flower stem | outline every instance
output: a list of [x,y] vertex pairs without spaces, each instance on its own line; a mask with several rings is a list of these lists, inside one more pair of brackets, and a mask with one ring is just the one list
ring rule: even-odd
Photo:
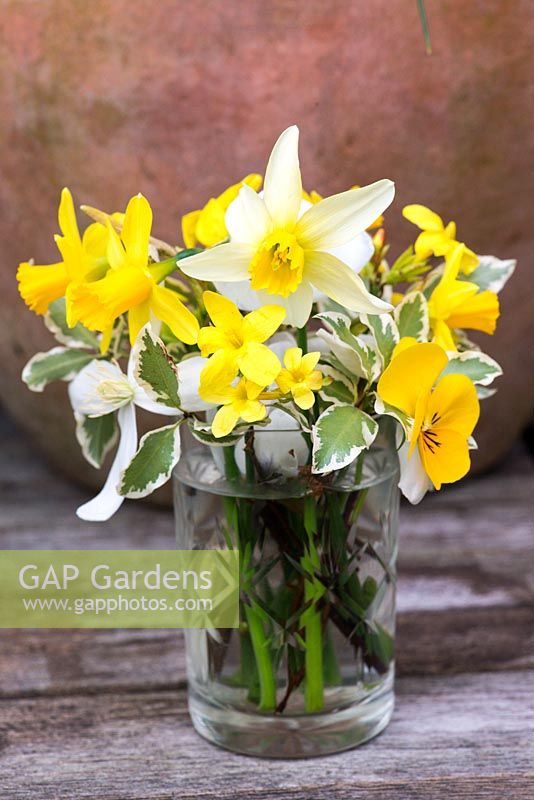
[[259,709],[263,711],[274,711],[276,706],[276,684],[273,667],[270,655],[268,642],[266,638],[263,623],[257,611],[251,605],[245,605],[245,613],[259,677],[260,691]]
[[301,350],[304,356],[308,351],[308,345],[307,330],[306,326],[297,329],[296,335],[297,343]]
[[[305,645],[305,673],[306,677],[305,690],[305,705],[307,713],[313,713],[322,710],[324,703],[323,674],[323,656],[322,623],[321,614],[317,607],[316,601],[323,591],[321,587],[319,596],[316,582],[313,577],[305,579],[304,592],[305,603],[311,603],[303,614]],[[304,524],[309,540],[309,548],[308,573],[310,565],[314,571],[320,569],[320,561],[314,538],[317,532],[317,524],[315,502],[313,495],[305,498],[304,517]]]

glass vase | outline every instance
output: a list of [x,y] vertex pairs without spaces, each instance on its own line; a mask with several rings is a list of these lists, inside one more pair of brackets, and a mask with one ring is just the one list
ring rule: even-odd
[[[292,463],[301,443],[294,440],[301,433],[258,429],[235,447],[210,447],[202,445],[187,452],[174,472],[176,532],[179,549],[240,549],[240,628],[219,630],[198,629],[185,631],[190,714],[196,730],[209,741],[234,751],[257,756],[291,758],[323,755],[355,747],[376,735],[386,727],[393,710],[395,594],[395,571],[398,520],[397,457],[389,435],[384,434],[348,468],[327,476],[312,475],[309,467]],[[280,448],[287,448],[288,459],[280,459]]]

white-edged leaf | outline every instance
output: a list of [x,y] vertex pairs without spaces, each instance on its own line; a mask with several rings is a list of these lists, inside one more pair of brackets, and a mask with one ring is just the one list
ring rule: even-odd
[[[293,419],[298,422],[300,430],[306,432],[310,432],[311,430],[310,425],[304,413],[295,405],[291,402],[284,403],[280,402],[276,402],[269,406],[269,411],[272,409],[276,409],[286,414]],[[254,423],[255,427],[258,423]]]
[[320,415],[312,430],[312,472],[318,474],[327,473],[344,468],[354,461],[361,452],[372,444],[378,432],[378,424],[373,418],[353,406],[334,405],[330,407]]
[[135,363],[134,376],[139,385],[143,388],[150,399],[158,403],[179,409],[180,405],[177,370],[162,341],[151,331],[150,326],[146,326],[141,332],[136,341],[132,353],[132,357]]
[[361,315],[361,321],[368,326],[371,332],[384,369],[388,366],[394,349],[400,338],[399,331],[396,322],[390,314],[385,314],[381,315]]
[[44,318],[45,325],[53,334],[58,342],[69,347],[83,348],[94,350],[99,350],[99,339],[95,334],[86,328],[80,322],[71,328],[68,326],[66,318],[66,303],[65,298],[60,298],[50,303]]
[[118,429],[114,412],[97,417],[91,417],[75,413],[76,425],[76,436],[85,458],[94,468],[100,468],[107,454],[116,443],[118,435]]
[[477,395],[479,400],[487,399],[492,396],[496,394],[497,390],[496,388],[491,388],[484,386],[478,383],[476,386]]
[[393,406],[385,402],[376,394],[375,396],[374,407],[375,413],[381,416],[384,415],[392,417],[398,421],[408,436],[412,425],[412,423],[407,414]]
[[318,368],[321,372],[330,382],[323,382],[323,385],[319,393],[321,398],[326,401],[346,405],[353,405],[357,397],[357,388],[354,382],[345,373],[328,363],[319,363]]
[[488,255],[486,256],[479,256],[479,262],[476,268],[468,275],[462,276],[464,279],[477,285],[481,291],[488,290],[496,293],[500,292],[514,272],[517,262],[513,259],[502,260],[494,256]]
[[320,330],[316,334],[325,341],[342,364],[348,369],[350,373],[370,381],[376,377],[376,373],[378,361],[376,353],[360,338],[356,337],[350,330],[351,320],[344,314],[332,312],[325,312],[316,315],[316,318],[321,320],[329,327],[331,332]]
[[94,354],[86,350],[82,350],[65,347],[54,347],[50,351],[38,353],[31,358],[24,368],[22,374],[22,379],[31,391],[41,392],[48,383],[59,380],[68,381],[72,380],[82,368],[94,359]]
[[495,379],[503,374],[502,370],[499,364],[489,356],[479,351],[465,351],[455,355],[451,358],[439,377],[452,374],[460,374],[465,375],[473,381],[473,383],[488,386]]
[[422,292],[428,301],[434,290],[441,279],[443,275],[444,267],[444,262],[428,273],[425,279],[424,286]]
[[141,439],[135,455],[121,475],[119,493],[124,496],[131,498],[140,498],[146,496],[165,483],[170,477],[173,469],[179,460],[181,451],[180,434],[180,426],[183,419],[175,423],[146,433]]
[[408,293],[394,311],[395,320],[397,324],[400,337],[412,337],[421,342],[428,340],[429,328],[429,317],[427,300],[421,291]]
[[211,425],[193,418],[188,419],[188,426],[192,435],[197,441],[210,446],[221,447],[235,445],[245,435],[246,431],[250,426],[247,425],[243,430],[240,426],[236,428],[228,435],[220,438],[216,438],[211,431]]

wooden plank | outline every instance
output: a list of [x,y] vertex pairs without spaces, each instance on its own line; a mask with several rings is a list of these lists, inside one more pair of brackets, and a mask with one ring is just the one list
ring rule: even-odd
[[1,726],[0,796],[15,800],[36,800],[92,798],[103,800],[160,800],[164,798],[230,798],[295,799],[391,797],[408,798],[468,797],[472,799],[512,797],[516,800],[532,797],[534,738],[534,671],[399,680],[398,703],[392,724],[372,745],[334,756],[308,761],[275,762],[246,758],[217,749],[200,739],[189,726],[184,692],[146,692],[92,697],[48,698],[0,702]]

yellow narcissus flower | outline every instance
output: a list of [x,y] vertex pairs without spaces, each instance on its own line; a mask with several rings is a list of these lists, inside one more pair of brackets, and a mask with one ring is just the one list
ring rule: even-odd
[[457,481],[467,473],[470,467],[470,461],[468,441],[479,418],[479,403],[475,387],[467,375],[453,374],[438,378],[448,362],[447,353],[435,343],[415,343],[401,340],[394,353],[391,361],[378,382],[377,391],[379,399],[402,412],[408,440],[399,453],[401,464],[401,489],[412,502],[418,502],[429,487],[429,480],[438,491],[443,484]]
[[258,174],[249,174],[241,181],[229,187],[220,195],[216,198],[211,198],[202,209],[192,211],[182,216],[182,232],[184,243],[187,248],[193,248],[200,244],[206,247],[211,247],[222,242],[229,237],[225,222],[225,216],[228,206],[237,196],[242,186],[247,185],[256,192],[261,188],[262,176]]
[[79,233],[72,196],[68,188],[62,190],[58,214],[59,227],[63,235],[56,235],[54,238],[63,260],[49,265],[36,265],[26,262],[20,264],[17,273],[20,294],[29,308],[38,314],[45,314],[50,303],[64,296],[72,283],[99,279],[104,275],[108,267],[106,255],[107,240],[108,236],[105,226],[97,223],[91,224],[81,238]]
[[464,255],[465,245],[457,244],[448,254],[443,276],[433,291],[428,302],[429,313],[433,336],[433,340],[447,350],[457,350],[452,331],[457,328],[478,330],[493,335],[499,315],[499,298],[494,292],[487,290],[481,292],[476,284],[457,278]]
[[323,377],[321,372],[315,369],[320,357],[320,352],[311,352],[303,355],[301,348],[295,347],[288,349],[284,355],[284,367],[275,380],[283,394],[291,394],[297,406],[305,410],[311,408],[315,401],[314,392],[321,389]]
[[211,402],[221,406],[214,417],[211,430],[215,438],[221,438],[231,433],[240,419],[248,423],[258,422],[266,417],[266,408],[259,399],[264,387],[242,377],[236,385],[228,384],[213,385],[209,387],[201,382],[199,393],[201,398],[207,402]]
[[[432,255],[439,256],[447,256],[459,243],[456,239],[456,223],[451,221],[445,226],[440,216],[423,205],[413,204],[404,207],[402,212],[404,217],[422,230],[414,245],[415,253],[422,260],[426,259]],[[478,257],[473,251],[464,246],[460,267],[460,271],[466,274],[471,273],[476,267],[478,263]]]
[[202,381],[209,383],[213,376],[225,365],[233,380],[239,369],[248,380],[265,386],[273,382],[282,367],[275,354],[263,343],[273,335],[283,321],[286,313],[284,307],[272,305],[265,306],[244,316],[240,312],[235,304],[223,296],[211,291],[206,291],[203,295],[205,306],[214,325],[201,328],[198,337],[198,345],[203,357],[212,356],[202,374]]
[[307,209],[301,216],[302,186],[298,155],[298,128],[294,126],[287,129],[279,138],[271,154],[266,171],[263,198],[246,185],[242,187],[236,200],[229,206],[225,219],[230,238],[229,242],[184,259],[182,269],[188,275],[197,279],[237,285],[232,297],[241,308],[255,308],[268,303],[283,305],[287,311],[286,321],[299,327],[304,326],[310,315],[314,298],[314,288],[352,311],[374,314],[388,312],[392,306],[368,292],[361,278],[343,261],[330,251],[353,241],[391,203],[394,195],[394,186],[391,181],[383,180],[364,188],[349,191],[324,199]]
[[197,340],[199,326],[195,317],[172,290],[159,285],[168,272],[168,268],[156,263],[149,265],[149,241],[152,223],[152,210],[145,197],[141,193],[130,200],[127,207],[120,236],[107,219],[108,236],[107,257],[111,267],[105,277],[100,280],[72,285],[67,293],[67,320],[70,327],[80,320],[89,330],[108,331],[118,317],[127,311],[130,340],[132,346],[140,329],[149,322],[151,315],[167,324],[176,337],[187,344],[194,344]]

